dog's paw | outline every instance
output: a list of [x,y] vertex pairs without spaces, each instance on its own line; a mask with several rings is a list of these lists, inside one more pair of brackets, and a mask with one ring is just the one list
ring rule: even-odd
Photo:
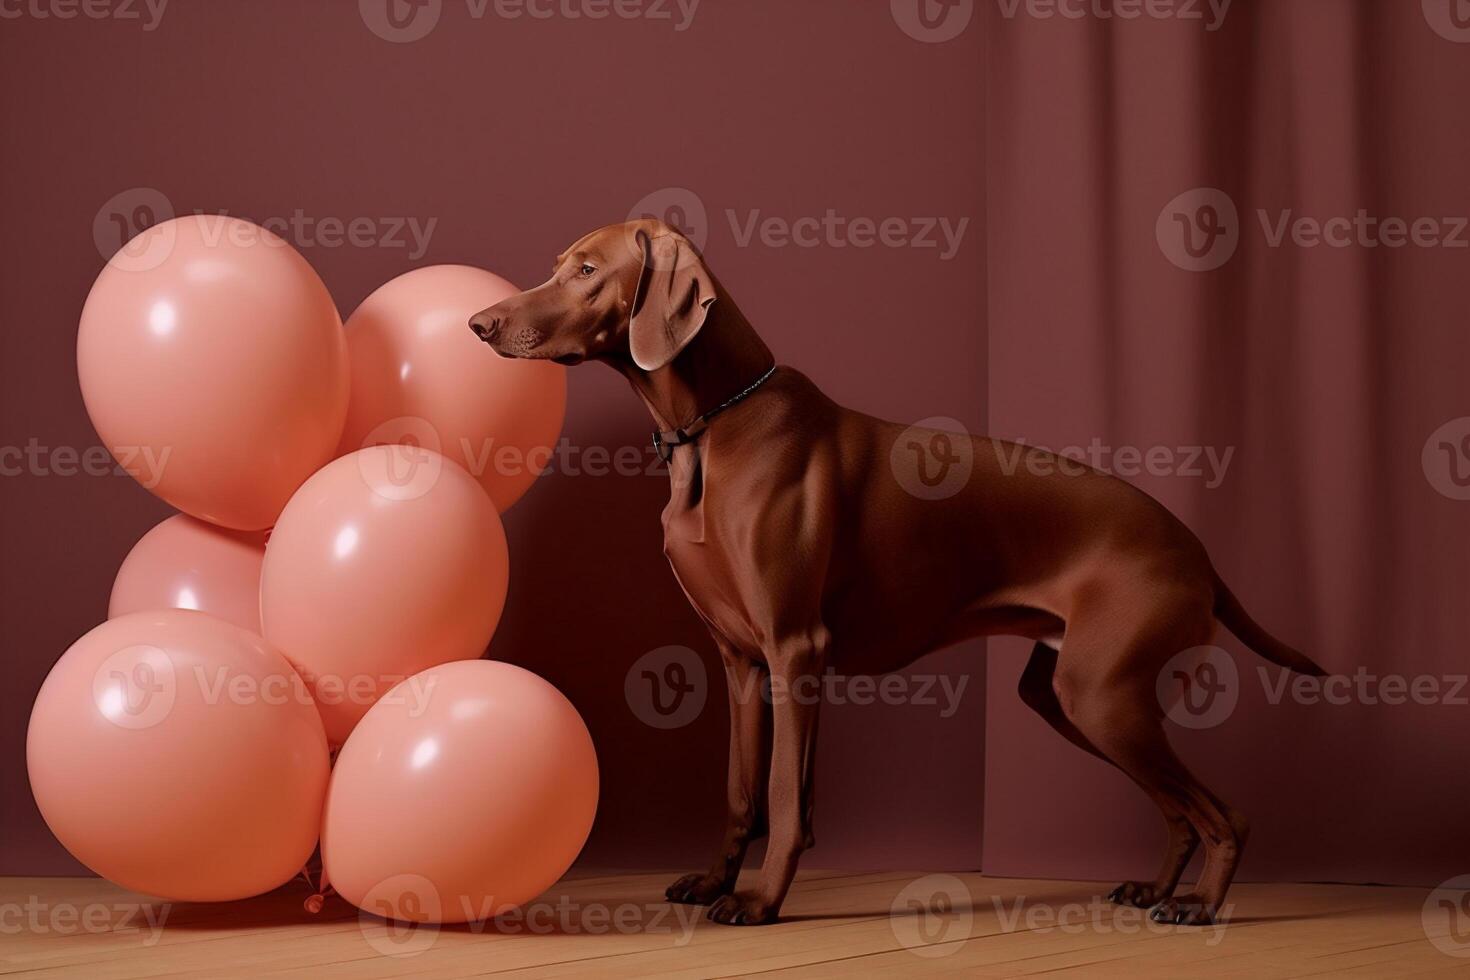
[[722,881],[710,875],[694,873],[681,877],[666,889],[666,899],[671,903],[697,905],[707,905],[729,892]]
[[1156,906],[1166,896],[1152,883],[1128,881],[1119,885],[1108,894],[1107,899],[1114,904],[1146,909]]
[[753,896],[724,895],[708,911],[707,916],[710,920],[718,923],[732,925],[761,925],[776,922],[778,909]]
[[1152,908],[1149,913],[1150,920],[1161,923],[1194,926],[1204,926],[1213,924],[1215,920],[1213,909],[1200,896],[1191,894],[1163,900]]

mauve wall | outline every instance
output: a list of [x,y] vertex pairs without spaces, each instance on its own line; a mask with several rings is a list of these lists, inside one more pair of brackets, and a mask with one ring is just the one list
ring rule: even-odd
[[[159,192],[176,213],[223,210],[257,220],[302,216],[302,231],[287,232],[326,280],[345,316],[377,284],[421,263],[478,263],[527,286],[542,280],[554,254],[589,228],[622,219],[650,193],[656,209],[682,204],[714,268],[783,361],[800,366],[842,402],[900,420],[943,414],[984,429],[986,369],[981,18],[951,40],[932,44],[899,5],[828,0],[703,0],[686,23],[687,2],[636,3],[621,9],[668,12],[670,18],[499,17],[496,6],[431,0],[403,30],[433,29],[413,43],[391,43],[372,31],[387,5],[339,0],[175,3],[150,31],[142,20],[22,16],[0,22],[0,350],[0,446],[37,448],[41,462],[0,480],[0,603],[7,682],[0,686],[0,873],[63,873],[79,870],[45,830],[28,791],[22,752],[29,708],[44,674],[71,641],[103,618],[113,573],[132,543],[169,510],[124,476],[60,476],[57,449],[98,443],[82,407],[74,370],[76,316],[104,257],[93,238]],[[548,475],[506,517],[513,557],[509,608],[490,655],[531,667],[559,686],[586,716],[604,765],[602,813],[584,859],[602,866],[702,867],[718,845],[723,809],[726,710],[716,656],[662,559],[658,515],[668,491],[661,476]],[[980,857],[985,697],[977,643],[916,665],[966,687],[958,704],[837,705],[823,717],[816,865],[978,867]],[[713,682],[705,709],[680,729],[644,725],[623,693],[628,668],[645,653],[671,644],[695,649]],[[644,446],[649,428],[640,404],[613,372],[590,365],[572,371],[566,437],[574,448]],[[923,232],[931,219],[968,223],[953,250],[938,229],[907,245],[855,247],[846,226],[817,232],[817,247],[781,243],[780,226],[743,240],[751,221],[825,219],[830,209],[840,220],[901,218],[901,238]],[[319,221],[362,218],[385,238],[396,218],[434,224],[424,247],[329,245]],[[707,216],[665,192],[692,189]]]

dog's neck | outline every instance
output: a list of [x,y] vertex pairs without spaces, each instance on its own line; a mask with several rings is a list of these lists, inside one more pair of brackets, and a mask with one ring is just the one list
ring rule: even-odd
[[699,333],[669,365],[651,372],[642,371],[628,356],[615,359],[611,362],[627,379],[645,403],[659,430],[670,430],[686,425],[703,414],[709,412],[749,386],[770,369],[775,362],[772,353],[724,290],[717,286],[717,296]]

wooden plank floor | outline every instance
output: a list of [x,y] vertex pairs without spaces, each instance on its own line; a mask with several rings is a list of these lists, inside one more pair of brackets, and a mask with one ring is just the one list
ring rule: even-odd
[[786,904],[784,922],[763,928],[728,928],[705,922],[701,910],[659,901],[670,874],[601,874],[575,873],[519,915],[480,926],[404,927],[360,914],[336,897],[315,917],[302,911],[303,883],[242,903],[164,905],[91,878],[0,878],[0,974],[39,978],[78,976],[107,980],[158,976],[463,977],[484,975],[538,977],[720,977],[759,974],[805,977],[951,975],[1008,977],[1047,974],[1096,977],[1470,976],[1470,918],[1449,920],[1470,906],[1431,900],[1429,889],[1326,885],[1236,885],[1229,920],[1221,927],[1194,929],[1153,925],[1138,910],[1118,909],[1095,898],[1107,889],[1097,884],[905,873],[803,872]]

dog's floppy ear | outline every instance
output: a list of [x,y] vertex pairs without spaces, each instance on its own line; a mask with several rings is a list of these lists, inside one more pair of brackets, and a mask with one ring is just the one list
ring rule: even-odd
[[705,321],[708,309],[715,299],[714,284],[703,262],[687,239],[676,233],[652,235],[641,229],[636,232],[636,243],[642,254],[642,267],[630,314],[629,333],[630,352],[635,363],[645,372],[665,367],[693,340]]

